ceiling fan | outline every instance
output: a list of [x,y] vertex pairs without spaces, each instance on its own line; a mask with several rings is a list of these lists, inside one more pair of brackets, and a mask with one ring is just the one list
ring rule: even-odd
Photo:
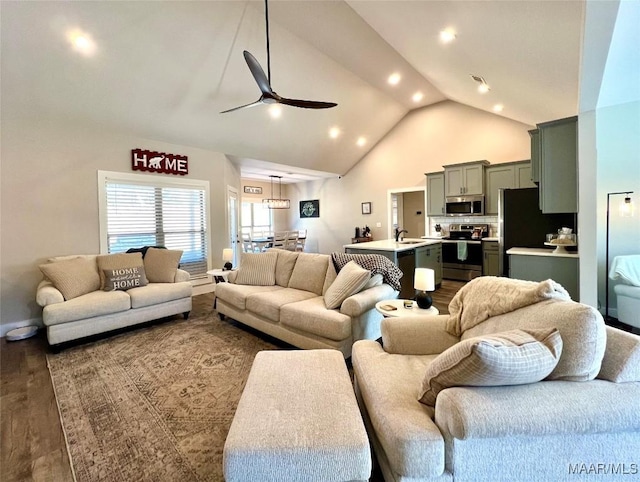
[[268,0],[265,1],[266,39],[267,61],[267,69],[268,75],[265,75],[264,71],[259,63],[251,53],[245,50],[243,54],[246,62],[261,92],[261,96],[257,101],[244,105],[223,111],[221,113],[229,113],[240,109],[247,108],[262,104],[283,104],[301,108],[316,109],[324,109],[337,106],[337,104],[332,102],[313,101],[307,100],[285,98],[274,92],[271,85],[269,34]]

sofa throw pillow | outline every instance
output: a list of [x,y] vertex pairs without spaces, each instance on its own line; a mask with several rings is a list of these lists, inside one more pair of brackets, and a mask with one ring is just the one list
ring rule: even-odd
[[235,283],[241,285],[268,286],[273,286],[276,282],[275,272],[278,255],[277,251],[269,251],[262,253],[243,253],[236,278]]
[[143,267],[143,261],[142,254],[138,252],[139,253],[117,253],[106,255],[101,255],[96,258],[98,270],[100,277],[100,289],[105,289],[105,276],[104,274],[105,270],[139,267]]
[[108,269],[104,270],[104,279],[105,277],[104,291],[126,290],[138,287],[146,286],[148,283],[147,279],[145,275],[144,267],[140,266],[135,267]]
[[275,284],[283,287],[287,287],[299,253],[276,248],[272,248],[268,251],[274,251],[278,253],[275,272]]
[[379,273],[375,273],[377,274],[373,274],[364,286],[361,291],[363,291],[369,289],[373,287],[378,286],[383,284],[383,276]]
[[325,306],[329,309],[339,308],[344,300],[350,296],[360,291],[371,278],[371,272],[362,268],[352,260],[342,268],[334,281],[327,290],[324,296]]
[[324,284],[327,276],[327,272],[329,261],[329,256],[324,254],[310,253],[300,253],[295,265],[289,282],[288,287],[314,293],[321,297]]
[[419,401],[430,406],[435,406],[436,398],[439,392],[452,386],[500,386],[525,384],[537,382],[548,376],[556,366],[562,351],[562,340],[558,330],[554,328],[538,330],[512,330],[463,340],[442,353],[429,364],[423,382]]
[[183,251],[181,250],[162,249],[150,247],[147,251],[144,257],[144,269],[148,280],[152,283],[174,283],[175,277]]
[[65,300],[69,300],[77,297],[100,289],[100,277],[97,270],[95,259],[83,257],[76,258],[44,264],[39,266],[41,271],[53,284],[62,294]]

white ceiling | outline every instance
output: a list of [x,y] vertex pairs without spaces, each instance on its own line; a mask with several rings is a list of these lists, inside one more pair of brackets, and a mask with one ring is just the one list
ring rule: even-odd
[[[338,102],[338,107],[324,111],[284,107],[281,119],[272,120],[265,105],[226,114],[218,112],[256,100],[260,94],[241,53],[248,49],[266,69],[264,5],[263,1],[195,1],[2,2],[2,116],[9,112],[38,116],[46,115],[95,122],[148,138],[224,152],[240,165],[244,178],[263,179],[273,172],[285,176],[282,182],[292,182],[345,173],[410,110],[449,99],[491,112],[495,103],[505,104],[501,115],[532,125],[536,123],[577,114],[581,32],[585,1],[502,1],[498,0],[448,1],[280,1],[270,0],[271,76],[273,90],[286,97]],[[82,56],[70,48],[64,33],[74,27],[90,34],[98,47],[94,56]],[[438,41],[438,32],[448,26],[458,33],[455,42],[445,45]],[[492,90],[486,95],[478,94],[470,73],[484,77]],[[401,83],[393,88],[385,81],[393,71],[402,74]],[[328,129],[337,125],[343,130],[339,139],[329,139]],[[419,89],[425,96],[418,105],[410,98]],[[354,144],[359,135],[368,139],[364,148]]]

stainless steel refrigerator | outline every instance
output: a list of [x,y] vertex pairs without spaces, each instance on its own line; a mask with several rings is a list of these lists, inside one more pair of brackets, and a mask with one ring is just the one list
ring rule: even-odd
[[509,261],[506,251],[512,247],[545,248],[546,234],[557,233],[558,228],[567,227],[572,228],[575,234],[577,226],[577,217],[576,213],[548,214],[543,214],[539,207],[538,196],[539,188],[526,188],[522,189],[499,189],[498,222],[499,246],[500,276],[509,276]]

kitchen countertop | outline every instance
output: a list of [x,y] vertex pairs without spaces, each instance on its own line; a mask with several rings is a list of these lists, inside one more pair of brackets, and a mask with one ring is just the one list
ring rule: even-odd
[[390,239],[367,242],[368,243],[360,243],[344,245],[343,248],[351,248],[361,250],[378,250],[399,252],[417,248],[418,247],[433,245],[440,243],[441,239],[427,239],[405,238],[404,241],[412,241],[412,243],[408,243],[396,242],[395,239]]
[[518,255],[539,256],[556,257],[560,257],[579,258],[579,254],[576,252],[566,252],[554,253],[553,247],[549,249],[541,248],[528,248],[514,247],[507,250],[506,254],[511,255]]

